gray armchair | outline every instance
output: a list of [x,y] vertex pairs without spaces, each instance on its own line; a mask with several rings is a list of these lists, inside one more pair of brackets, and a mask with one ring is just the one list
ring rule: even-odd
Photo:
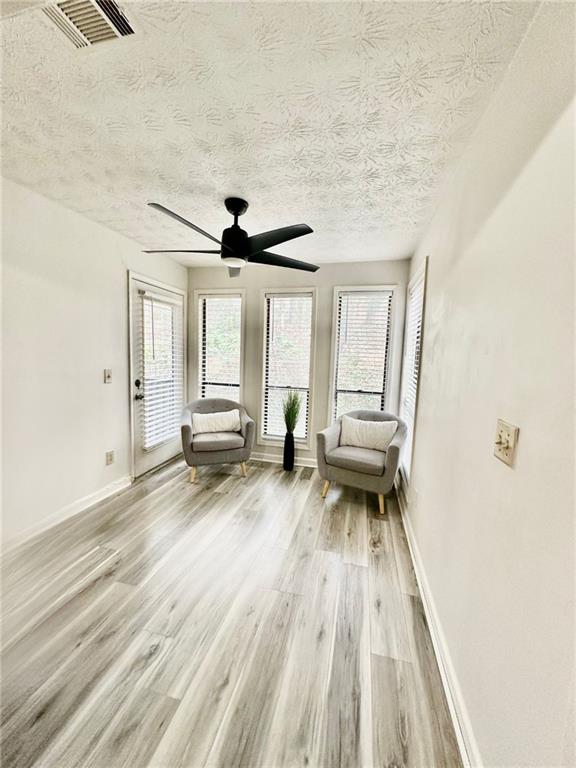
[[[247,413],[245,408],[237,402],[219,398],[206,398],[193,401],[184,407],[181,420],[181,431],[183,452],[187,464],[191,467],[190,482],[195,482],[197,466],[228,463],[240,463],[242,475],[246,476],[246,462],[249,458],[253,447],[255,435],[255,422]],[[193,435],[192,424],[192,414],[197,413],[211,413],[229,411],[237,408],[240,412],[241,432],[218,432]]]
[[336,482],[370,491],[378,494],[380,514],[385,514],[385,496],[392,489],[398,467],[401,448],[407,433],[406,424],[398,417],[385,412],[364,410],[356,410],[345,414],[353,418],[370,421],[398,421],[398,428],[387,450],[381,451],[350,446],[340,446],[341,418],[337,419],[332,425],[317,434],[317,463],[320,476],[324,481],[321,497],[325,498],[331,482]]

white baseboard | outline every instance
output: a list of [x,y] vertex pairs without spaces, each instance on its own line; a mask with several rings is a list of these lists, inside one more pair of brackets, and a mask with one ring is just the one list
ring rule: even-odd
[[[254,460],[280,464],[283,462],[283,458],[282,454],[260,453],[255,453],[253,452],[250,458]],[[301,458],[295,455],[294,465],[298,466],[316,468],[317,464],[316,460],[311,458]]]
[[2,548],[4,554],[23,544],[30,539],[52,527],[86,510],[96,504],[130,486],[133,481],[130,476],[125,476],[90,494],[75,501],[40,521],[36,524],[27,528],[15,536],[5,541]]
[[412,559],[437,662],[463,762],[466,768],[482,768],[483,764],[468,712],[451,657],[429,584],[408,513],[408,507],[402,482],[396,489],[405,532]]

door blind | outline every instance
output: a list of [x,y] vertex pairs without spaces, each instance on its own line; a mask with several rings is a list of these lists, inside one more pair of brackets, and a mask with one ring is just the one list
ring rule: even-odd
[[141,425],[144,450],[151,450],[171,440],[178,438],[180,427],[180,419],[184,401],[184,355],[183,300],[178,297],[173,299],[139,290],[141,305],[141,333],[140,368],[139,377],[142,381],[141,390],[144,395],[141,412]]
[[299,393],[302,397],[300,416],[294,432],[295,437],[306,439],[308,432],[310,394],[310,375],[312,332],[312,317],[313,297],[311,293],[295,293],[291,294],[266,294],[263,426],[263,434],[267,436],[283,436],[286,432],[283,415],[282,404],[286,396],[291,390]]
[[202,295],[199,300],[199,350],[200,354],[199,377],[199,392],[201,398],[218,397],[240,401],[241,351],[241,328],[242,295]]
[[425,267],[413,279],[409,285],[407,295],[407,301],[403,364],[401,388],[401,402],[400,415],[407,425],[408,429],[407,437],[403,448],[402,463],[406,477],[409,477],[411,463],[419,377],[421,357],[422,327],[425,280]]
[[333,417],[337,417],[351,410],[360,409],[384,410],[388,384],[391,326],[392,292],[387,290],[344,290],[337,293],[337,319],[334,380],[333,391]]

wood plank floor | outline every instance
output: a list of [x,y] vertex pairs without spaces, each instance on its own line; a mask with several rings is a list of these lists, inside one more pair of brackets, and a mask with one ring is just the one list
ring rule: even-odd
[[33,539],[3,558],[2,701],[2,767],[66,768],[212,767],[280,768],[285,766],[450,768],[461,763],[396,502],[388,499],[386,516],[380,517],[376,497],[354,489],[333,487],[324,501],[320,498],[321,483],[315,471],[305,467],[286,474],[278,465],[250,462],[248,478],[242,478],[237,467],[203,468],[192,486],[183,462],[175,462],[110,500]]

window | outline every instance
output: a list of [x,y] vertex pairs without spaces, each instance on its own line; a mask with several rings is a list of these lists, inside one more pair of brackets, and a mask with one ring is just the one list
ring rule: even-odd
[[141,416],[142,422],[142,446],[144,450],[151,450],[177,437],[180,430],[180,418],[183,405],[184,375],[183,331],[183,299],[179,298],[173,301],[167,297],[146,292],[142,289],[139,293],[141,301],[142,340],[140,366],[140,376],[143,381],[143,392]]
[[309,409],[310,405],[310,380],[312,333],[313,292],[296,292],[294,293],[266,293],[265,298],[264,396],[263,406],[262,435],[272,437],[282,437],[286,432],[283,418],[282,405],[283,399],[290,390],[298,392],[302,395],[302,405],[299,420],[294,433],[296,438],[306,439],[308,434]]
[[200,398],[217,397],[240,401],[241,367],[242,311],[242,294],[209,294],[199,296],[198,304],[199,322],[199,394]]
[[423,309],[425,285],[426,267],[425,264],[408,285],[404,345],[404,354],[402,374],[400,416],[406,422],[408,429],[407,437],[404,445],[401,462],[405,476],[409,478],[412,456],[414,428],[416,411],[421,354]]
[[350,410],[361,409],[384,410],[387,395],[391,331],[392,289],[336,289],[336,311],[332,417],[336,418]]

